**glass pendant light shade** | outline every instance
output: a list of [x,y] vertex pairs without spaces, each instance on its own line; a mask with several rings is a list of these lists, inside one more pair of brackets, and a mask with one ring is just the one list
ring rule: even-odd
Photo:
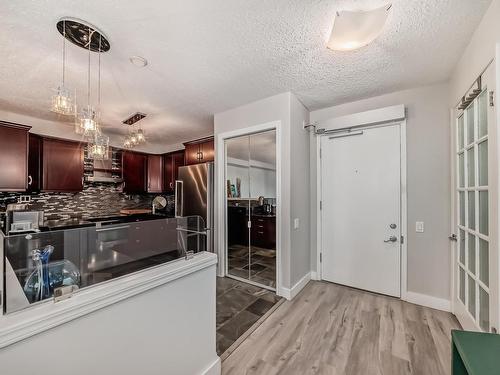
[[95,135],[91,143],[90,141],[88,147],[88,153],[89,157],[94,159],[105,160],[109,159],[109,137],[106,136],[99,132],[95,134]]
[[62,84],[56,89],[56,94],[52,96],[51,105],[51,111],[63,115],[74,115],[76,111],[76,104],[75,99],[70,90],[65,87],[65,68],[66,52],[65,43],[66,39],[65,28],[65,22],[64,24],[63,42],[62,57]]
[[88,105],[82,109],[77,119],[76,128],[76,132],[85,136],[90,137],[94,136],[99,130],[98,125],[97,117],[98,117],[96,112],[92,106]]
[[130,148],[132,147],[129,137],[127,136],[124,141],[123,146],[126,148]]
[[140,127],[137,131],[136,135],[138,143],[145,143],[146,141],[146,140],[143,129],[141,128]]
[[380,8],[367,11],[339,11],[335,17],[331,35],[327,45],[331,50],[346,51],[357,49],[367,45],[377,38],[381,33],[388,17],[392,5],[387,5]]
[[57,89],[57,94],[53,95],[52,98],[51,111],[59,114],[66,115],[74,115],[75,111],[75,106],[76,108],[74,97],[68,89],[63,86],[59,86]]

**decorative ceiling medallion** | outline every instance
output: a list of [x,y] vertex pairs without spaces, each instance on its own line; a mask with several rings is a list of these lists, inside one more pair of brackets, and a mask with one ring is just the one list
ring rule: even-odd
[[89,40],[90,42],[90,50],[94,52],[106,52],[110,50],[110,44],[105,35],[94,26],[84,21],[72,18],[63,18],[57,22],[57,28],[61,35],[74,44],[86,50],[89,50]]

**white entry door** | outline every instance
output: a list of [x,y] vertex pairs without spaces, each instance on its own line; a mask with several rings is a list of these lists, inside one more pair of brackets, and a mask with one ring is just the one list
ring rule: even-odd
[[463,110],[457,110],[454,129],[455,173],[455,196],[454,235],[457,240],[453,258],[454,283],[453,294],[453,311],[464,329],[485,331],[496,330],[498,326],[499,315],[498,286],[498,274],[499,264],[497,234],[498,216],[498,172],[497,133],[494,102],[489,96],[495,89],[494,65],[493,64],[482,74],[480,94]]
[[322,253],[322,279],[329,281],[392,296],[400,297],[401,217],[401,157],[400,124],[395,124],[356,131],[321,136],[321,149]]

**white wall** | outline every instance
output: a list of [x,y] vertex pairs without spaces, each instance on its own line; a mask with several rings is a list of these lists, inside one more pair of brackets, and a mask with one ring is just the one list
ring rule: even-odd
[[[449,99],[449,87],[446,83],[432,86],[407,90],[314,111],[310,115],[312,122],[365,111],[404,103],[407,109],[407,189],[408,211],[408,291],[449,300],[450,294],[450,250],[448,237],[450,229],[450,138],[448,97]],[[316,142],[311,138],[311,180],[314,187],[312,191],[312,228],[316,227],[316,188],[314,183],[316,179]],[[316,264],[316,237],[312,236],[312,265],[314,271]],[[415,233],[415,221],[425,221],[425,233]]]
[[[292,94],[290,100],[290,111],[291,115],[290,124],[290,148],[291,170],[290,182],[291,190],[290,196],[291,202],[291,223],[292,227],[291,232],[291,286],[293,287],[304,275],[309,274],[311,269],[310,256],[310,241],[311,235],[310,212],[310,178],[309,161],[310,157],[309,134],[302,126],[309,123],[309,112],[299,100]],[[295,219],[299,219],[299,227],[295,229],[294,224]]]
[[[310,271],[309,248],[305,242],[309,237],[308,213],[309,209],[309,203],[303,193],[308,194],[309,182],[307,168],[300,168],[308,164],[308,151],[307,147],[308,133],[302,129],[302,117],[306,117],[307,111],[292,93],[287,92],[226,111],[214,115],[214,131],[216,139],[221,133],[277,121],[281,123],[280,139],[281,147],[281,202],[279,202],[281,210],[281,285],[288,289]],[[298,217],[301,223],[301,228],[292,235],[292,218]],[[217,157],[215,163],[223,163]],[[291,151],[292,147],[296,148],[293,155]],[[303,202],[296,202],[299,198]]]
[[[7,375],[27,375],[36,374],[67,375],[109,374],[132,375],[162,375],[169,374],[182,375],[221,374],[216,352],[215,283],[215,263],[211,266],[66,323],[4,348],[0,349],[0,361],[1,373]],[[204,372],[211,367],[213,372]]]

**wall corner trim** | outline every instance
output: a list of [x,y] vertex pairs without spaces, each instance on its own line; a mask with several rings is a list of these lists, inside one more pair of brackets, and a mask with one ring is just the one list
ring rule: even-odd
[[321,280],[319,276],[318,272],[314,271],[311,271],[310,276],[311,274],[311,280],[319,281]]
[[209,366],[209,367],[202,372],[201,375],[220,375],[221,373],[221,362],[220,357],[217,356],[216,360],[212,363]]
[[451,312],[451,301],[449,300],[423,294],[407,291],[403,300],[407,302],[439,310],[447,312]]
[[311,272],[310,272],[305,275],[293,286],[289,289],[284,287],[280,288],[280,293],[278,294],[288,300],[292,300],[308,283],[311,279]]

